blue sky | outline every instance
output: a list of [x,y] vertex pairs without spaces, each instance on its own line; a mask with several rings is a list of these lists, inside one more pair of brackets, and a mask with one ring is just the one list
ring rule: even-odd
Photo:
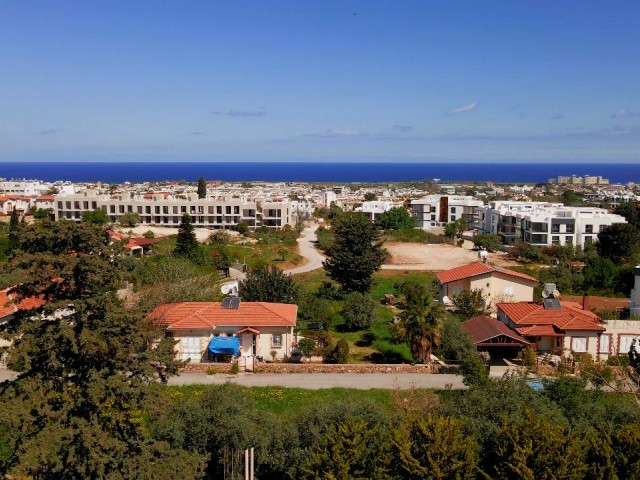
[[0,1],[0,161],[104,160],[225,161],[295,160],[336,161],[599,161],[631,162],[640,160],[640,4],[636,1],[412,1],[165,1]]

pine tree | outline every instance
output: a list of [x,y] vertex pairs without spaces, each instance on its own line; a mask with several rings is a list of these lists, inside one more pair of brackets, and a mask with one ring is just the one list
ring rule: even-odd
[[426,416],[417,415],[409,417],[405,422],[404,427],[394,432],[393,438],[394,452],[397,457],[396,467],[400,478],[408,480],[418,480],[422,479],[445,480],[451,479],[470,480],[477,478],[477,468],[479,447],[474,437],[467,435],[464,431],[464,421],[450,417],[446,417],[430,414]]
[[195,258],[199,250],[199,245],[193,229],[192,220],[189,214],[184,213],[178,229],[178,233],[175,247],[173,253],[174,256],[180,256],[188,258]]
[[290,276],[283,273],[280,269],[264,267],[259,267],[249,272],[246,279],[239,284],[239,295],[244,301],[261,302],[286,303],[296,303],[299,294],[297,285]]
[[153,328],[139,315],[122,307],[114,297],[119,278],[119,260],[125,257],[119,245],[111,244],[106,227],[62,221],[40,223],[23,227],[19,236],[21,254],[11,261],[11,269],[22,269],[26,279],[13,290],[18,300],[37,297],[45,302],[41,307],[16,313],[11,320],[0,325],[0,330],[16,339],[9,353],[9,366],[21,372],[16,380],[0,384],[0,424],[11,426],[8,431],[16,433],[4,442],[11,453],[0,465],[0,476],[7,474],[37,478],[167,478],[167,472],[181,463],[184,476],[193,478],[202,467],[201,460],[185,452],[168,449],[166,444],[150,440],[143,425],[142,410],[154,381],[176,372],[180,364],[174,360],[173,340],[163,339],[157,349],[147,350],[146,345],[157,336]]
[[199,199],[203,199],[206,198],[207,193],[207,189],[206,182],[204,177],[200,177],[198,181],[197,189],[198,197]]
[[346,292],[354,291],[365,293],[370,290],[373,280],[373,274],[379,269],[387,255],[379,239],[379,232],[376,227],[368,218],[358,213],[345,213],[333,220],[332,229],[335,233],[334,243],[327,253],[327,257],[323,265],[329,278],[338,282]]

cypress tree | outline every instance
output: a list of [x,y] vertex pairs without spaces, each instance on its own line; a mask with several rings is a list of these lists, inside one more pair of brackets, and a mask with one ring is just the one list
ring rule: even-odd
[[8,236],[9,244],[9,253],[17,249],[19,245],[18,235],[19,225],[19,219],[17,210],[14,208],[11,215],[10,219]]
[[194,231],[190,214],[184,213],[180,224],[175,247],[173,253],[174,256],[181,256],[189,258],[193,258],[199,249],[199,246]]
[[197,191],[198,195],[198,198],[201,199],[206,198],[207,191],[206,182],[204,178],[205,177],[200,177],[198,181]]

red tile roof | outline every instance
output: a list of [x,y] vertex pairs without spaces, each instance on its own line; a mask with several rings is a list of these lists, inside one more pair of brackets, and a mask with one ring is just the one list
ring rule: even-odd
[[183,302],[158,306],[148,317],[157,320],[159,324],[164,326],[169,330],[196,329],[212,329],[218,326],[257,327],[266,326],[296,326],[297,305],[276,303],[258,302],[241,302],[238,309],[223,309],[220,302]]
[[537,280],[525,274],[480,262],[475,262],[473,263],[437,273],[436,275],[440,283],[443,284],[485,274],[498,273],[530,281],[538,284]]
[[34,297],[25,298],[17,304],[15,302],[15,295],[9,293],[14,286],[0,291],[0,319],[13,314],[20,310],[23,311],[29,310],[40,307],[46,303],[42,298]]
[[52,201],[54,200],[54,196],[52,195],[42,195],[38,197],[37,196],[36,200],[43,201]]
[[160,240],[156,239],[150,239],[142,237],[137,237],[133,238],[130,238],[128,243],[125,246],[125,248],[129,248],[142,247],[155,244]]
[[564,334],[555,329],[553,325],[537,325],[533,326],[520,327],[516,329],[521,335],[526,336],[537,336],[556,337],[560,337],[564,336]]
[[503,323],[497,320],[487,316],[479,316],[466,321],[461,324],[461,328],[466,332],[475,344],[486,342],[493,338],[503,335],[509,337],[514,340],[514,343],[520,343],[524,345],[530,343],[513,330]]
[[[588,309],[593,309],[597,311],[615,311],[622,310],[629,308],[630,298],[613,298],[598,296],[587,296]],[[563,295],[563,299],[577,303],[582,305],[585,300],[585,296],[575,296]]]
[[561,301],[561,309],[545,309],[541,303],[533,302],[501,303],[497,305],[498,311],[503,311],[511,321],[520,327],[538,325],[546,325],[554,327],[558,330],[588,330],[603,331],[606,329],[599,323],[601,318],[589,311],[585,311],[578,303]]

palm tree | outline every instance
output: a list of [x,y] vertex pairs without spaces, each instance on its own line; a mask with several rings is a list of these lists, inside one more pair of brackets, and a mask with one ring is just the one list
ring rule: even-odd
[[416,284],[410,284],[403,288],[406,298],[406,309],[400,314],[401,325],[403,332],[403,339],[409,344],[412,355],[417,362],[424,363],[430,361],[431,350],[434,345],[438,344],[444,319],[444,310],[441,304],[435,303],[433,297],[426,287]]

